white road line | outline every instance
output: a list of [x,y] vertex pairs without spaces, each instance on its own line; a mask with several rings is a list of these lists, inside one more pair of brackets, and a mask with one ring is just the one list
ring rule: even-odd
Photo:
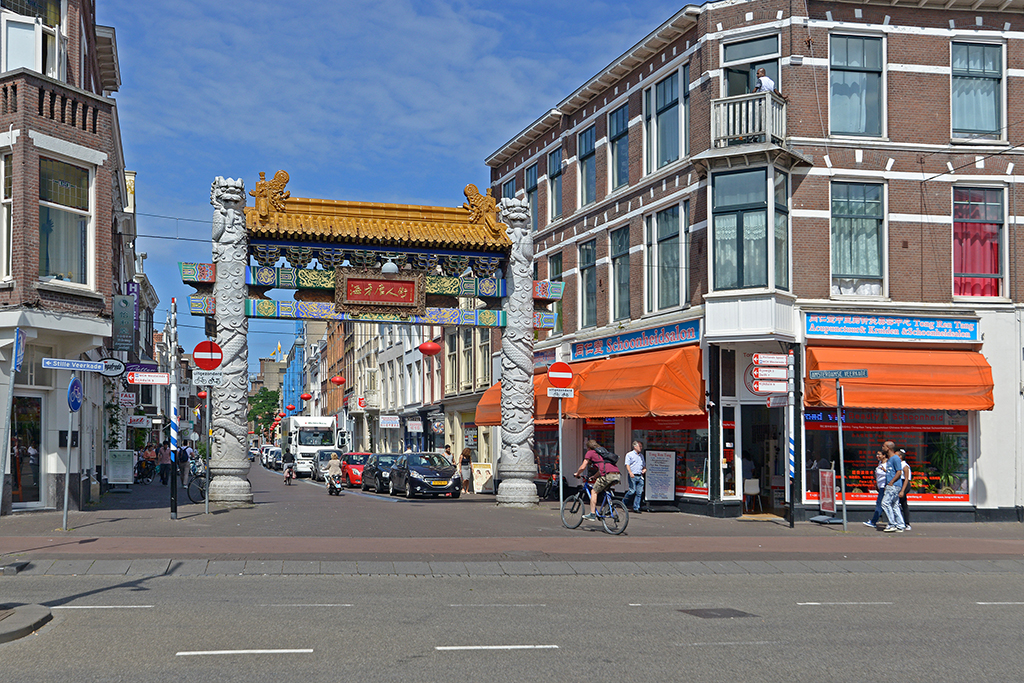
[[1024,602],[976,602],[977,605],[1024,605]]
[[558,645],[497,645],[495,646],[437,646],[434,650],[441,651],[480,650],[514,650],[537,649],[559,649]]
[[546,607],[546,604],[452,604],[448,607],[457,607],[461,608],[466,607],[476,607],[499,608],[522,607]]
[[685,607],[683,606],[693,607],[692,603],[631,603],[627,606],[634,607]]
[[282,654],[305,653],[313,653],[313,648],[307,649],[262,649],[230,650],[196,651],[187,651],[177,652],[175,656],[194,656],[217,655],[246,654]]
[[63,605],[61,606],[54,606],[50,607],[51,610],[60,609],[138,609],[153,608],[153,605],[97,605],[93,606],[85,605]]
[[294,607],[298,608],[315,607],[353,607],[353,604],[325,604],[260,604],[259,607]]
[[892,602],[798,602],[797,606],[860,606],[883,605],[892,605]]

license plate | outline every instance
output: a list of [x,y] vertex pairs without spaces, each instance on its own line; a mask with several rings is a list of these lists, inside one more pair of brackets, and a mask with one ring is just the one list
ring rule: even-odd
[[450,483],[449,482],[448,480],[436,480],[430,483],[434,486],[446,486]]

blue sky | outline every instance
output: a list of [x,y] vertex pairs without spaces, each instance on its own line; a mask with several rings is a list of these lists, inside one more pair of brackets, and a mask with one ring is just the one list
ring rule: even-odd
[[[172,296],[178,298],[180,341],[188,353],[203,337],[201,319],[188,316],[186,298],[192,289],[180,283],[178,261],[210,261],[210,234],[209,186],[216,175],[244,178],[247,191],[253,188],[260,172],[288,171],[291,196],[459,207],[466,183],[487,187],[490,177],[483,159],[672,15],[684,3],[661,0],[630,2],[369,0],[213,3],[206,0],[97,0],[98,23],[115,27],[122,84],[116,98],[127,167],[137,172],[136,197],[139,235],[137,250],[149,254],[144,267],[162,300],[156,318],[161,328]],[[281,343],[286,350],[295,338],[293,322],[250,324],[250,365],[253,369]]]

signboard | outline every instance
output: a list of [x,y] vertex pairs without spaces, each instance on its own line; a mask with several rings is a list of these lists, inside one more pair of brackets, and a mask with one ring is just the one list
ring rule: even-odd
[[192,375],[192,384],[195,386],[222,386],[224,377],[223,371],[217,370],[193,370]]
[[14,360],[13,362],[14,372],[20,372],[22,363],[24,358],[24,354],[26,341],[26,336],[19,327],[16,331],[14,349]]
[[478,444],[478,428],[474,425],[464,427],[464,447],[475,449]]
[[752,390],[756,393],[765,393],[788,392],[788,386],[786,381],[764,380],[754,380],[752,383]]
[[573,377],[573,373],[572,369],[567,363],[561,362],[556,362],[549,367],[547,374],[547,378],[552,385],[557,388],[565,388],[571,385]]
[[439,417],[437,418],[431,418],[430,420],[431,430],[433,434],[438,435],[443,435],[445,431],[444,417]]
[[547,396],[550,398],[574,398],[574,388],[547,387]]
[[170,376],[168,373],[152,372],[129,372],[127,375],[127,381],[131,384],[162,385],[166,385],[170,384]]
[[857,378],[868,378],[868,369],[851,369],[849,370],[825,370],[809,371],[809,379],[834,379]]
[[135,329],[136,297],[132,295],[116,295],[113,297],[112,314],[112,349],[116,351],[131,351],[135,345]]
[[759,353],[752,354],[752,361],[754,365],[781,366],[788,366],[788,356],[785,354]]
[[776,395],[770,396],[767,400],[767,407],[770,408],[786,407],[788,404],[788,397],[787,393],[782,395]]
[[118,398],[119,404],[123,407],[130,407],[136,405],[137,399],[137,394],[133,392],[122,391],[118,393]]
[[152,426],[152,421],[148,416],[140,415],[131,415],[127,417],[127,427],[141,429],[150,429]]
[[400,429],[400,418],[396,415],[381,415],[379,419],[379,427],[382,429]]
[[86,361],[66,359],[42,358],[42,367],[49,369],[67,370],[89,372],[102,372],[104,369],[104,363],[96,361]]
[[335,275],[335,301],[336,309],[346,313],[395,312],[405,315],[424,314],[426,310],[426,294],[424,281],[422,275],[396,274],[389,274],[378,271],[353,272],[347,269],[338,269]]
[[158,372],[158,366],[154,363],[126,363],[126,372]]
[[825,513],[835,514],[836,510],[835,479],[835,472],[831,470],[822,469],[818,471],[819,478],[820,504],[820,511]]
[[203,341],[195,346],[192,356],[195,363],[201,370],[212,371],[217,369],[221,365],[223,358],[223,353],[221,347],[212,341]]
[[141,297],[141,284],[134,281],[126,281],[124,290],[126,295],[133,296],[135,300],[134,313],[134,326],[137,331],[139,328],[140,317],[139,314],[139,304]]
[[105,358],[100,361],[104,368],[100,371],[103,376],[110,377],[118,377],[124,374],[126,370],[126,366],[124,362],[114,358]]
[[79,378],[73,376],[69,383],[67,399],[69,408],[71,412],[78,412],[82,405],[84,396],[83,386]]
[[649,450],[644,453],[647,471],[645,482],[645,496],[647,501],[674,501],[675,489],[675,469],[676,453],[672,451],[659,451]]
[[605,356],[611,354],[660,348],[696,342],[700,340],[700,319],[696,319],[677,324],[606,337],[572,344],[572,361]]
[[967,319],[859,315],[853,314],[814,314],[808,313],[805,318],[805,335],[811,337],[830,337],[883,340],[916,340],[934,342],[981,342],[979,321]]
[[492,463],[472,463],[473,483],[475,493],[494,493],[494,484],[492,467]]
[[770,380],[787,380],[787,375],[788,369],[784,367],[768,367],[756,365],[752,370],[752,375],[755,379]]
[[407,420],[406,424],[406,428],[408,432],[415,433],[423,433],[423,422],[419,418],[414,420]]
[[134,484],[134,452],[131,450],[123,450],[113,449],[108,451],[107,456],[107,466],[105,472],[106,478],[109,484]]

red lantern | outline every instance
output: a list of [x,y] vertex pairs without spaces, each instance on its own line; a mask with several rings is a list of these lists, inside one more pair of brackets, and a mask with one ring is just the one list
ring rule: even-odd
[[295,410],[295,406],[291,404],[290,404],[286,407],[288,411],[293,411]]
[[300,398],[304,401],[308,401],[312,399],[312,395],[308,393],[304,393],[300,395]]
[[340,386],[345,383],[345,379],[338,374],[330,379],[330,382],[337,386]]
[[277,416],[282,418],[286,416],[286,413],[282,412],[279,412]]
[[441,351],[441,346],[433,341],[427,341],[418,346],[418,350],[425,356],[433,356],[437,354]]
[[254,431],[250,431],[249,430],[248,434],[252,435],[256,433]]
[[206,391],[199,391],[197,394],[198,398],[203,399],[205,399],[208,395]]

